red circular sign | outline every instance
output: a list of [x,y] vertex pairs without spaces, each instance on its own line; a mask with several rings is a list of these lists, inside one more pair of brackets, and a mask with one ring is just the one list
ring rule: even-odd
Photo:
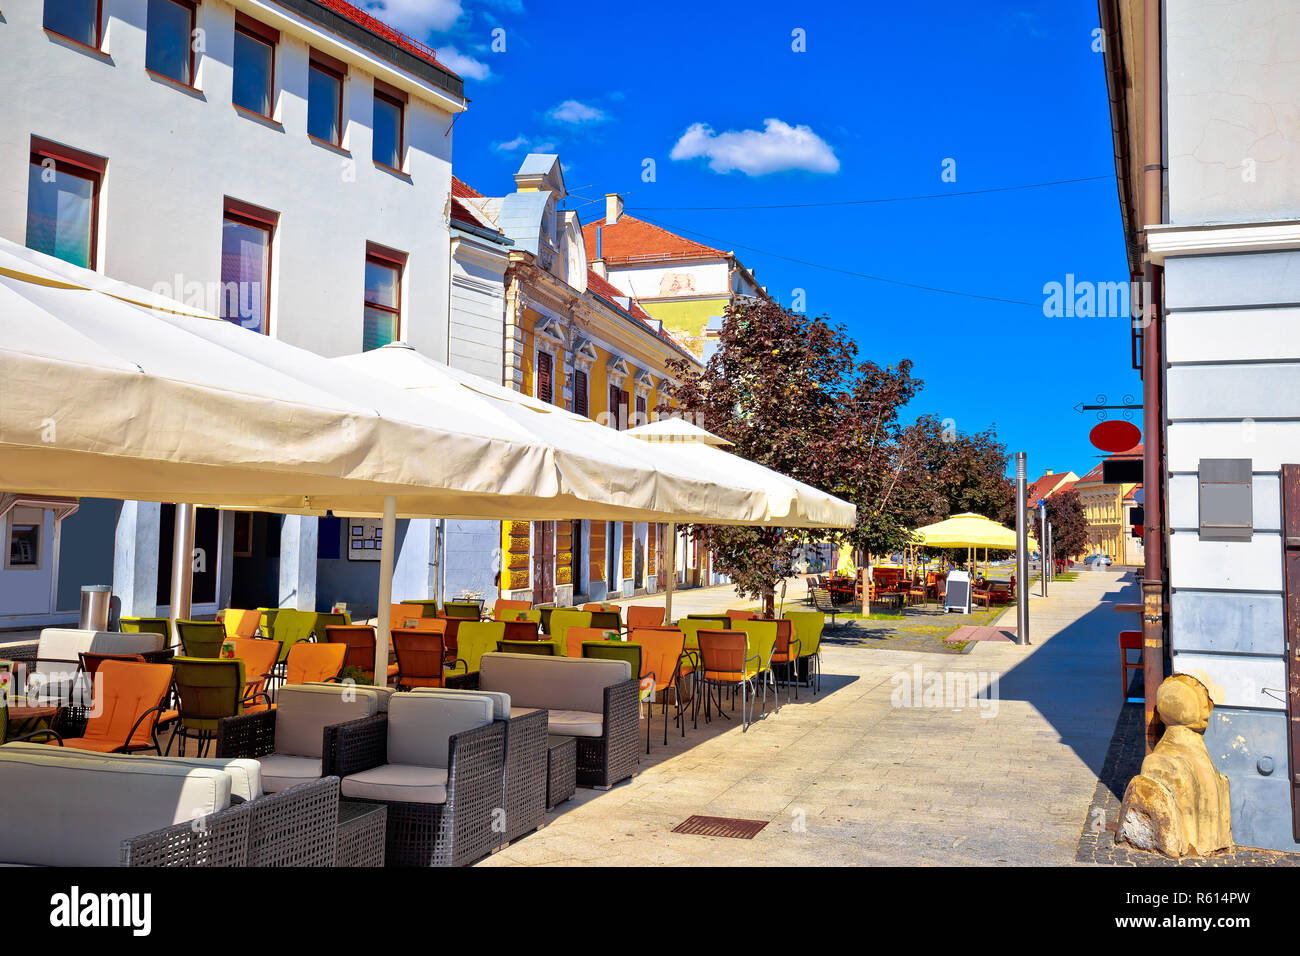
[[1112,420],[1099,423],[1090,431],[1090,442],[1100,450],[1114,453],[1123,452],[1135,447],[1141,440],[1141,433],[1137,426],[1130,422],[1121,420]]

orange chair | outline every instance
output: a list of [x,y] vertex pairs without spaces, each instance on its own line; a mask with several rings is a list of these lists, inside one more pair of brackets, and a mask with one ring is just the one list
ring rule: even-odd
[[[1120,631],[1119,636],[1119,644],[1121,663],[1122,695],[1126,703],[1144,702],[1144,697],[1129,697],[1130,670],[1141,670],[1143,666],[1143,635],[1141,631]],[[1140,652],[1136,663],[1129,660],[1128,653],[1131,649]]]
[[508,618],[503,616],[504,612],[514,612],[532,610],[531,602],[520,600],[499,599],[494,603],[493,616],[493,620],[497,621],[508,620],[516,620],[517,618],[513,616]]
[[442,632],[433,630],[393,629],[391,633],[392,643],[397,659],[396,683],[399,690],[407,690],[419,687],[442,687],[445,656],[444,637]]
[[[748,708],[746,690],[750,702],[757,692],[754,683],[758,676],[761,663],[758,655],[747,656],[749,636],[742,630],[718,630],[700,629],[697,635],[700,654],[700,668],[696,676],[703,686],[706,722],[710,720],[712,690],[718,690],[718,711],[723,716],[721,692],[725,689],[731,691],[740,690],[742,706],[742,733],[747,729],[752,702]],[[695,719],[698,720],[698,700],[695,710]]]
[[584,604],[580,610],[591,612],[602,612],[619,611],[618,606],[607,602],[596,602]]
[[336,681],[343,667],[348,648],[346,644],[339,644],[308,642],[298,642],[291,646],[286,661],[286,684],[296,684],[329,682]]
[[245,663],[245,687],[242,700],[244,713],[267,710],[271,705],[267,684],[278,661],[281,646],[278,641],[255,638],[232,638],[231,642],[234,646],[234,656]]
[[425,607],[417,604],[392,604],[390,608],[390,627],[396,628],[405,626],[405,621],[413,619],[423,619],[425,612]]
[[605,640],[610,629],[602,628],[569,626],[565,635],[565,647],[566,657],[583,658],[582,646],[584,642]]
[[[329,643],[343,644],[348,646],[343,668],[352,667],[359,671],[367,680],[375,681],[374,668],[376,648],[376,636],[375,627],[368,625],[331,625],[326,628],[327,639]],[[396,663],[388,665],[385,683],[398,674],[398,667]]]
[[797,699],[798,679],[792,668],[797,664],[801,642],[793,637],[793,621],[783,618],[778,618],[773,620],[777,625],[777,636],[772,655],[769,662],[770,666],[785,665],[787,669],[788,683],[794,686],[795,699]]
[[730,609],[726,611],[726,616],[733,622],[740,620],[753,620],[757,618],[756,612],[738,609]]
[[651,626],[663,626],[665,622],[665,609],[660,607],[631,605],[626,608],[627,612],[626,621],[629,629],[634,630],[640,627]]
[[[650,676],[645,679],[651,681],[655,695],[662,694],[662,703],[664,718],[664,743],[667,744],[668,708],[668,688],[673,688],[676,713],[675,719],[684,738],[684,723],[681,687],[681,679],[691,671],[685,648],[685,635],[681,630],[661,628],[641,628],[633,631],[631,641],[642,646],[642,672]],[[647,732],[647,753],[649,753],[649,726]]]
[[257,610],[247,610],[228,608],[219,613],[218,617],[223,625],[227,637],[251,638],[256,635],[261,623],[262,612]]
[[109,753],[153,749],[161,754],[156,735],[156,728],[165,711],[164,700],[171,686],[173,668],[167,664],[152,664],[103,659],[97,666],[99,679],[98,698],[81,736],[57,738],[48,742],[73,749]]

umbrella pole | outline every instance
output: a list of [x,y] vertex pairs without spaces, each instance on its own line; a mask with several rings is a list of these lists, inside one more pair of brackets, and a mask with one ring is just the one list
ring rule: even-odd
[[387,680],[390,639],[392,592],[395,550],[396,500],[392,495],[384,497],[381,537],[380,574],[377,613],[377,628],[375,650],[374,686],[386,686]]
[[677,526],[675,522],[668,524],[667,575],[665,598],[665,624],[672,624],[672,598],[675,581],[675,562],[677,546]]
[[[190,619],[192,614],[193,560],[195,534],[196,508],[194,504],[176,503],[175,509],[170,606],[170,611],[173,621]],[[169,635],[169,646],[177,639],[177,635]]]

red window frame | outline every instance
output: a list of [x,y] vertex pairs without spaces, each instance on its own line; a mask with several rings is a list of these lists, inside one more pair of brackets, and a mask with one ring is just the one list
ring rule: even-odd
[[[47,32],[79,46],[94,50],[97,52],[101,51],[103,40],[103,0],[96,0],[95,25],[95,44],[91,47],[87,47],[83,42],[68,36],[44,25],[44,8],[42,12],[42,27]],[[52,2],[60,2],[60,0],[43,0],[46,5]]]
[[[308,134],[309,139],[337,148],[342,149],[344,140],[344,86],[347,75],[347,66],[341,61],[313,49],[309,53],[309,88],[310,86],[310,70],[315,69],[334,78],[338,84],[338,96],[336,108],[336,126],[338,133],[338,142],[333,142]],[[310,112],[310,99],[307,107]]]
[[33,135],[30,142],[30,163],[40,165],[46,160],[53,160],[56,173],[63,173],[90,180],[93,188],[92,193],[91,224],[89,246],[88,267],[93,270],[97,269],[97,255],[100,202],[103,177],[107,166],[106,159]]
[[[157,72],[146,67],[146,73],[165,82],[176,84],[194,90],[197,77],[196,72],[196,60],[194,48],[194,35],[197,28],[197,16],[198,0],[164,0],[189,9],[190,27],[186,46],[188,57],[188,81],[183,81]],[[146,28],[146,51],[148,41]],[[146,25],[147,23],[147,8],[146,10]]]
[[408,258],[407,254],[369,241],[366,250],[366,262],[393,268],[397,270],[396,293],[396,307],[391,307],[365,299],[363,289],[363,328],[364,326],[364,308],[372,308],[395,315],[395,328],[394,341],[401,341],[402,333],[401,317],[402,295],[402,283]]
[[[280,37],[279,31],[255,20],[240,11],[236,11],[235,22],[235,32],[267,45],[270,49],[271,66],[268,96],[269,112],[265,114],[234,103],[236,109],[269,120],[274,118],[276,97],[277,54]],[[193,64],[191,64],[191,75],[193,75]],[[193,54],[191,43],[191,59]],[[232,57],[232,72],[234,66]]]
[[227,196],[224,201],[223,222],[229,221],[239,223],[267,232],[267,254],[266,275],[264,281],[264,293],[262,333],[269,334],[269,327],[271,307],[271,291],[272,263],[274,253],[275,235],[280,214]]
[[[405,93],[378,80],[374,80],[374,100],[381,100],[397,108],[398,116],[396,127],[397,138],[396,147],[396,166],[374,159],[375,164],[403,175],[402,165],[405,153],[405,144],[404,140],[405,114],[408,98]],[[374,126],[372,109],[372,136]]]

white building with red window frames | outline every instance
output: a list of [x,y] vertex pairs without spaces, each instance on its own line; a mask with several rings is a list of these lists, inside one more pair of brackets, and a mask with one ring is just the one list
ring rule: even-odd
[[[447,359],[452,122],[467,107],[461,79],[439,63],[432,51],[340,0],[10,0],[0,22],[0,236],[202,307],[247,327],[328,356],[350,354],[400,338],[433,357]],[[171,506],[137,502],[36,500],[0,490],[4,564],[0,569],[0,629],[75,620],[80,585],[112,581],[123,615],[167,615]],[[311,608],[324,599],[373,601],[372,566],[348,564],[337,521],[225,514],[199,509],[194,614],[230,604]]]

